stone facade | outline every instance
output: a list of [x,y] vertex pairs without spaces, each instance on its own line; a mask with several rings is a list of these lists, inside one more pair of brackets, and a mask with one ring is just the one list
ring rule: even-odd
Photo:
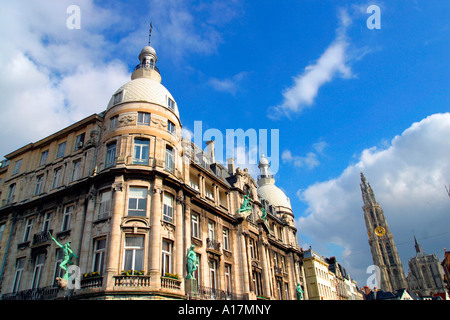
[[[61,250],[50,237],[49,233],[62,244],[69,241],[77,257],[73,260],[81,273],[80,287],[71,292],[71,299],[296,299],[296,287],[299,282],[306,292],[302,264],[302,251],[298,244],[292,209],[270,204],[270,199],[261,199],[257,184],[245,169],[223,166],[214,162],[213,146],[205,152],[189,140],[181,138],[181,123],[175,98],[160,84],[161,77],[155,65],[157,60],[155,49],[147,46],[142,51],[131,81],[117,90],[104,112],[90,116],[50,136],[8,154],[0,170],[0,225],[1,293],[3,299],[47,299],[59,297],[55,279],[64,273],[59,266],[62,259]],[[187,280],[186,254],[193,244],[200,261],[195,280]],[[250,196],[251,210],[239,212],[245,194]],[[264,208],[268,218],[261,219]]]

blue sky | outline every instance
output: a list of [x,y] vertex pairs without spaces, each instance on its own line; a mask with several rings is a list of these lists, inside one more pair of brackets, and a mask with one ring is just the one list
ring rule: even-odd
[[[38,140],[86,116],[103,111],[115,90],[128,81],[141,49],[148,43],[148,22],[153,21],[152,45],[156,50],[163,84],[177,100],[184,129],[194,131],[194,121],[202,121],[203,129],[275,129],[279,130],[279,167],[276,184],[290,197],[296,218],[300,245],[306,249],[310,246],[324,256],[336,255],[360,285],[365,285],[365,270],[371,260],[361,208],[362,200],[359,188],[359,171],[364,172],[385,212],[407,272],[407,260],[414,255],[413,230],[426,252],[435,253],[442,259],[444,246],[450,246],[449,223],[450,200],[443,187],[450,184],[449,149],[449,75],[450,3],[445,1],[123,1],[82,1],[21,1],[5,4],[1,14],[0,74],[0,99],[4,102],[0,107],[4,116],[0,121],[1,140],[0,151],[4,155],[30,142]],[[69,30],[66,25],[68,5],[79,5],[81,20],[80,29]],[[381,29],[368,29],[366,22],[370,15],[365,9],[374,3],[381,9]]]

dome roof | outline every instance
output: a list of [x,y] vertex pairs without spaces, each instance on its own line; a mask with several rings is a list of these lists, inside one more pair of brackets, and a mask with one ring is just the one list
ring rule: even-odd
[[281,206],[292,210],[289,198],[287,197],[283,191],[273,184],[265,184],[259,187],[258,188],[258,192],[262,199],[267,200],[271,205],[276,206]]
[[154,48],[150,46],[145,46],[142,50],[139,56],[139,60],[142,60],[142,57],[147,55],[151,55],[155,57],[156,60],[157,58],[156,52]]
[[114,94],[110,100],[107,109],[108,111],[114,104],[115,96],[123,91],[121,100],[115,103],[136,102],[147,102],[157,104],[172,110],[179,118],[179,111],[176,103],[173,104],[173,110],[169,105],[169,97],[174,102],[176,102],[168,90],[160,83],[150,78],[137,78],[128,82],[119,88]]

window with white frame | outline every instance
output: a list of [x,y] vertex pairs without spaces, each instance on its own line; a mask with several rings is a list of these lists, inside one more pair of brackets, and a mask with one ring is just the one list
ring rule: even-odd
[[30,219],[27,219],[24,232],[23,238],[23,242],[25,242],[30,241],[31,237],[31,235],[34,219],[32,218],[28,218]]
[[137,123],[139,125],[150,125],[150,113],[144,112],[138,112]]
[[36,183],[35,190],[34,194],[37,195],[39,195],[41,193],[42,189],[43,182],[44,178],[44,175],[40,175],[36,177]]
[[215,240],[215,223],[211,221],[208,221],[208,237],[210,240],[211,241]]
[[48,155],[49,151],[47,150],[46,150],[42,152],[41,155],[39,163],[39,166],[43,165],[47,163]]
[[127,271],[131,270],[131,273],[134,274],[134,271],[140,272],[139,271],[143,270],[144,246],[144,236],[126,236],[125,240],[124,253],[123,270]]
[[20,258],[16,260],[16,266],[13,284],[12,291],[12,293],[15,293],[19,291],[21,280],[23,272],[25,265],[25,258]]
[[173,122],[169,121],[168,122],[168,132],[172,134],[172,136],[175,132],[175,124]]
[[173,223],[174,199],[175,198],[171,195],[167,193],[164,193],[163,202],[163,220],[168,222]]
[[191,229],[192,237],[199,238],[200,238],[199,221],[199,215],[192,213],[191,216]]
[[111,205],[112,191],[110,190],[106,190],[99,193],[99,203],[100,201],[98,215],[99,219],[109,217],[110,213]]
[[66,142],[64,142],[59,144],[57,150],[56,159],[64,156],[65,154]]
[[106,168],[114,165],[115,164],[116,146],[116,142],[115,142],[108,144],[107,147],[106,157],[105,166]]
[[56,188],[59,187],[62,181],[62,169],[61,167],[54,170],[54,174],[52,188]]
[[229,229],[225,227],[223,227],[223,249],[228,251],[230,250],[229,235]]
[[288,300],[289,300],[289,286],[287,282],[283,285],[285,285],[285,299]]
[[92,270],[94,272],[99,272],[100,275],[103,275],[104,261],[106,249],[106,238],[101,238],[103,239],[99,239],[95,240],[94,247],[94,256]]
[[168,146],[166,146],[165,159],[165,169],[171,172],[174,172],[174,151],[172,147]]
[[161,274],[163,277],[167,273],[172,273],[172,254],[173,242],[169,240],[165,239],[163,239],[162,244],[162,255]]
[[147,197],[148,189],[145,187],[130,187],[129,191],[128,204],[128,215],[131,216],[140,216],[144,217],[146,216],[147,206]]
[[71,181],[74,181],[79,179],[80,178],[81,168],[81,160],[77,160],[79,161],[74,161],[73,164],[72,177]]
[[214,195],[213,186],[210,184],[206,183],[205,186],[205,196],[210,199],[213,200],[214,200]]
[[252,259],[256,259],[255,248],[255,246],[254,239],[250,238],[249,241],[249,245],[250,255]]
[[231,265],[229,264],[225,264],[224,272],[225,274],[225,291],[227,295],[230,295],[232,291],[231,273]]
[[65,207],[62,220],[62,224],[61,231],[65,231],[70,230],[71,221],[72,219],[72,215],[74,210],[74,206],[72,205],[68,205],[70,206]]
[[169,96],[168,98],[168,107],[173,110],[175,109],[175,104],[174,100],[172,100]]
[[[209,259],[210,277],[210,287],[213,291],[217,288],[217,261],[213,259]],[[214,293],[216,292],[212,292]]]
[[134,153],[133,164],[139,164],[148,165],[149,157],[149,139],[135,138],[134,141]]
[[45,232],[49,232],[50,230],[51,225],[51,221],[53,214],[53,212],[47,212],[44,217],[43,226],[42,231]]
[[32,287],[30,288],[34,289],[39,288],[40,281],[43,267],[45,262],[45,253],[41,253],[37,255],[35,259],[35,266],[33,274]]

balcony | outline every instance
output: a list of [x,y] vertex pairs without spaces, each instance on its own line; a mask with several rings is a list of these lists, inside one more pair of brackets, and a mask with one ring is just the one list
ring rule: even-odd
[[47,230],[49,231],[44,231],[34,234],[33,238],[32,245],[38,245],[46,242],[51,240],[49,233],[52,234],[53,232],[53,230]]
[[150,276],[140,275],[117,275],[119,276],[114,276],[114,281],[115,281],[114,285],[120,287],[140,287],[144,286],[145,287],[150,286]]
[[233,292],[221,290],[216,288],[212,288],[204,286],[198,285],[194,282],[186,281],[186,292],[188,299],[197,300],[247,300],[246,296],[241,294],[237,294]]
[[2,300],[51,300],[56,298],[60,287],[56,287],[50,286],[52,287],[45,287],[26,290],[13,293],[4,294],[2,297]]
[[176,290],[180,290],[181,288],[181,281],[177,279],[170,277],[161,277],[161,287],[163,288]]
[[207,249],[213,250],[220,253],[221,249],[221,243],[216,240],[208,238],[206,239]]
[[98,276],[94,277],[88,277],[81,280],[80,281],[80,285],[81,289],[97,288],[101,288],[103,284],[103,276]]

